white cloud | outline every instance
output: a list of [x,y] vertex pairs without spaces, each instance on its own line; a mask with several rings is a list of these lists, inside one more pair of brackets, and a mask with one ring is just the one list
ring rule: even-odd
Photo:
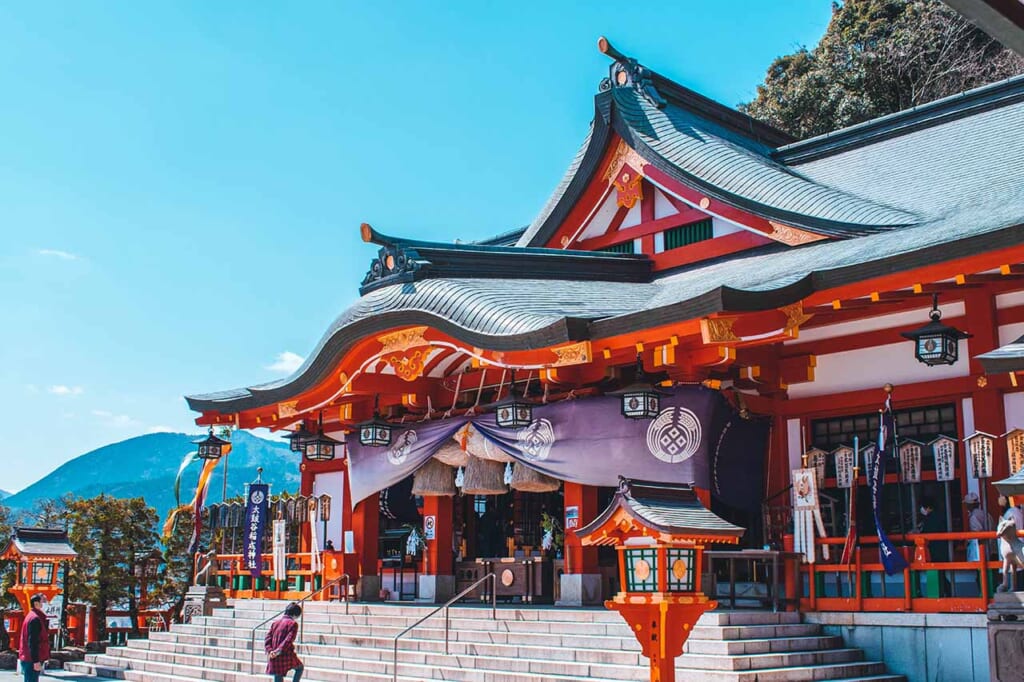
[[48,392],[54,395],[65,396],[74,396],[81,395],[85,390],[79,386],[54,385],[47,388]]
[[163,425],[154,425],[146,429],[146,433],[150,434],[155,433],[176,433],[181,431],[169,426]]
[[95,409],[90,411],[93,416],[99,418],[106,426],[124,428],[141,426],[140,422],[130,416],[122,414],[116,414],[106,410],[101,410]]
[[38,249],[36,253],[41,256],[54,257],[63,260],[72,261],[81,259],[78,255],[63,250],[47,249]]
[[268,370],[285,374],[290,374],[294,372],[301,366],[305,359],[299,355],[289,351],[285,351],[278,354],[275,362],[265,367]]

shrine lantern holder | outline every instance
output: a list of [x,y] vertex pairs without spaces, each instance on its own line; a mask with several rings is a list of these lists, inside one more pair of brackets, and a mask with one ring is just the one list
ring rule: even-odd
[[650,662],[651,682],[672,682],[675,678],[675,662],[696,622],[704,612],[716,608],[718,604],[699,591],[704,546],[709,543],[737,544],[745,530],[722,519],[703,506],[691,485],[670,484],[633,480],[620,477],[619,488],[609,505],[593,522],[575,531],[583,546],[613,546],[618,550],[621,591],[605,604],[606,608],[618,611],[630,627]]

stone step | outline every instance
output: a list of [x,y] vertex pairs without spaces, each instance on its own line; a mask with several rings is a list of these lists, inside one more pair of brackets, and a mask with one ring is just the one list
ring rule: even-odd
[[677,678],[683,680],[699,680],[703,682],[809,682],[821,680],[836,680],[883,679],[904,680],[903,676],[887,676],[884,663],[859,661],[807,666],[767,669],[719,671],[688,667],[677,667]]
[[731,625],[716,627],[703,625],[699,623],[694,627],[691,636],[700,639],[735,640],[744,640],[774,638],[789,638],[815,636],[821,634],[821,626],[813,623],[782,624],[776,625]]
[[811,651],[794,651],[778,653],[767,653],[747,655],[719,655],[685,654],[678,659],[678,666],[706,670],[758,670],[780,668],[794,668],[825,665],[836,663],[859,662],[863,660],[863,652],[859,649],[850,649],[846,648]]
[[801,637],[728,640],[702,639],[692,635],[684,645],[684,653],[722,655],[759,654],[798,651],[808,651],[839,648],[843,646],[842,637],[822,635]]

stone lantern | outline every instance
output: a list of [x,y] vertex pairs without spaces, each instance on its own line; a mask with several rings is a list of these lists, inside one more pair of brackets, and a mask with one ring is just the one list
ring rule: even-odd
[[675,678],[675,660],[698,619],[706,611],[716,608],[718,604],[699,591],[704,546],[708,543],[737,543],[745,530],[716,516],[702,505],[692,486],[631,480],[620,477],[619,488],[608,507],[590,524],[575,532],[584,546],[613,546],[618,550],[621,591],[604,605],[619,612],[630,626],[650,664],[651,682],[673,682]]

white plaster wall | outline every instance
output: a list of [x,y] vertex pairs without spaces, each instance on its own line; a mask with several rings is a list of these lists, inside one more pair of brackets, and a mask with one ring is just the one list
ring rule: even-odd
[[1024,392],[1017,392],[1013,393],[1005,393],[1003,397],[1006,423],[1004,433],[1016,428],[1024,428]]
[[798,419],[789,419],[787,422],[787,436],[789,461],[791,470],[801,467],[801,456],[803,452],[801,447],[802,443],[801,434],[801,421]]
[[929,367],[917,361],[913,355],[913,343],[907,342],[816,356],[815,381],[791,385],[789,389],[789,397],[794,399],[873,388],[880,388],[886,383],[905,384],[967,376],[969,372],[969,363],[963,360],[968,356],[965,342],[960,343],[960,361],[952,366]]
[[1000,345],[1011,343],[1024,334],[1024,323],[1016,323],[1000,326],[998,330],[998,339]]
[[611,221],[619,209],[614,195],[609,194],[600,207],[594,214],[590,221],[578,238],[578,242],[603,235],[608,231]]
[[679,213],[675,206],[669,201],[660,189],[654,187],[654,198],[655,204],[654,215],[655,219],[671,216]]
[[642,217],[641,206],[643,201],[636,201],[631,209],[629,209],[619,229],[622,229],[640,224]]
[[[962,399],[961,407],[961,411],[964,427],[964,433],[960,435],[963,438],[973,433],[975,429],[975,422],[973,410],[973,399],[969,397]],[[980,494],[979,485],[979,481],[969,475],[965,460],[961,459],[963,456],[963,444],[958,445],[958,451],[957,460],[962,464],[967,487],[968,491],[976,492]]]
[[[922,298],[920,309],[873,317],[869,319],[858,320],[819,327],[801,331],[797,339],[786,341],[784,345],[794,345],[811,341],[848,336],[875,330],[906,326],[909,329],[928,323],[928,312],[931,308],[930,300],[926,301]],[[945,318],[962,316],[966,311],[963,302],[954,302],[947,305],[940,304],[939,308]]]
[[1024,291],[1017,291],[1000,294],[995,297],[996,307],[1000,309],[1014,307],[1024,305]]
[[742,230],[734,224],[717,217],[712,217],[713,237],[719,237]]
[[344,471],[315,474],[313,482],[313,494],[317,496],[327,493],[331,498],[331,516],[326,525],[326,537],[323,536],[324,532],[323,522],[317,521],[317,533],[321,548],[328,538],[332,540],[336,549],[340,550],[343,546],[342,539],[342,518],[345,501],[343,493],[344,489]]

